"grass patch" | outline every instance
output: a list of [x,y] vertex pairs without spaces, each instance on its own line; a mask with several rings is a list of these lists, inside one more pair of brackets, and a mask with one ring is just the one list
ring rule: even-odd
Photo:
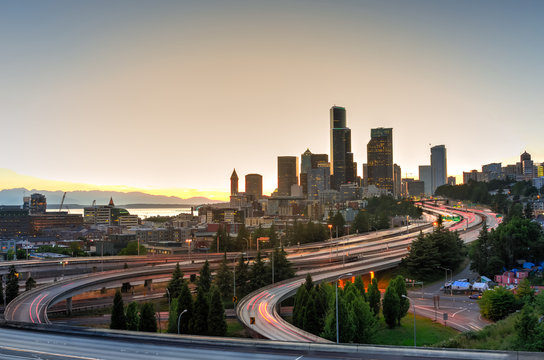
[[227,324],[227,332],[226,336],[229,337],[250,338],[249,332],[247,330],[237,319],[228,319],[226,320]]
[[[409,312],[405,317],[401,319],[401,325],[390,330],[382,320],[380,323],[380,328],[376,334],[375,344],[384,345],[414,346],[413,317]],[[417,346],[427,346],[435,344],[439,342],[445,341],[459,334],[458,331],[434,322],[430,319],[418,316],[416,318],[416,324]]]

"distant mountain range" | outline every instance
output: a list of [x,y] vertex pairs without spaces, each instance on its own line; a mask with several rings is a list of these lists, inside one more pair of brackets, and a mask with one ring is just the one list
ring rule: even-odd
[[[138,206],[147,205],[189,205],[212,204],[222,203],[223,201],[214,200],[204,197],[193,197],[185,199],[173,196],[153,195],[140,192],[125,192],[92,190],[90,191],[75,191],[67,192],[64,202],[66,204],[88,206],[95,200],[97,205],[107,205],[111,197],[116,205],[138,204]],[[23,205],[23,196],[29,196],[34,193],[39,193],[46,196],[48,204],[60,204],[64,192],[60,191],[50,191],[33,189],[29,190],[25,188],[16,188],[12,189],[0,190],[0,205]]]

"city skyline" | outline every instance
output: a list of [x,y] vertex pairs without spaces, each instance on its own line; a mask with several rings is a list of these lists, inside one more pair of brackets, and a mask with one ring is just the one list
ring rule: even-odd
[[2,142],[3,157],[2,188],[23,187],[23,177],[36,189],[60,185],[55,190],[95,189],[136,190],[157,194],[228,199],[229,175],[235,167],[239,174],[261,173],[265,195],[277,188],[276,156],[299,156],[308,147],[315,153],[329,153],[329,108],[335,104],[347,108],[354,161],[361,175],[371,128],[394,128],[394,160],[402,169],[402,176],[417,177],[417,166],[428,162],[430,145],[444,144],[448,150],[448,174],[460,178],[463,172],[494,162],[513,165],[524,150],[541,162],[544,156],[539,136],[544,129],[542,105],[544,62],[543,3],[527,1],[524,6],[498,1],[492,7],[467,1],[437,4],[430,1],[398,2],[323,2],[316,6],[310,2],[249,3],[238,1],[195,3],[163,2],[161,7],[141,2],[98,2],[78,4],[52,1],[45,4],[38,2],[0,4],[0,43],[6,51],[0,59],[0,114],[4,127]]

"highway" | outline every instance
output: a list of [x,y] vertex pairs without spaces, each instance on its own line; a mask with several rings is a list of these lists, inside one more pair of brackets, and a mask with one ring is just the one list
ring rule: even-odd
[[[320,267],[316,269],[299,272],[297,278],[292,279],[260,289],[244,297],[237,306],[237,317],[254,335],[273,340],[328,343],[327,340],[308,333],[292,325],[283,319],[277,312],[277,308],[282,300],[294,295],[300,285],[304,283],[306,273],[310,273],[315,283],[333,281],[344,274],[349,273],[356,275],[395,267],[407,253],[407,245],[415,238],[415,234],[408,234],[368,243],[358,246],[366,246],[368,250],[377,245],[379,251],[365,252],[363,259],[353,263],[340,264]],[[462,239],[467,243],[477,238],[483,217],[491,228],[497,225],[496,217],[491,213],[479,211],[468,213],[463,211],[432,207],[431,210],[446,214],[459,214],[468,220],[468,230],[461,234]],[[349,250],[353,256],[354,251],[363,250],[363,248],[355,249],[341,249],[341,255]],[[384,241],[395,246],[384,247]],[[456,230],[456,225],[450,223],[449,226]],[[255,323],[251,324],[250,318],[255,318]]]

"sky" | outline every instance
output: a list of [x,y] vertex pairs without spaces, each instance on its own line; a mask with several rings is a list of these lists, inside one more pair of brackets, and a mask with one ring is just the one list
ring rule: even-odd
[[487,0],[335,1],[310,0],[240,1],[119,1],[0,1],[0,149],[1,187],[18,187],[22,179],[36,178],[35,188],[73,183],[83,188],[141,190],[152,193],[186,197],[191,193],[226,199],[233,167],[241,179],[248,173],[262,174],[266,194],[277,188],[277,156],[299,156],[308,148],[315,153],[329,153],[329,108],[335,104],[347,108],[347,125],[352,131],[352,152],[361,174],[371,127],[393,127],[394,161],[402,167],[402,176],[417,177],[417,165],[429,164],[430,146],[444,144],[448,152],[448,175],[458,175],[491,162],[515,163],[526,149],[536,161],[544,161],[544,2]]

